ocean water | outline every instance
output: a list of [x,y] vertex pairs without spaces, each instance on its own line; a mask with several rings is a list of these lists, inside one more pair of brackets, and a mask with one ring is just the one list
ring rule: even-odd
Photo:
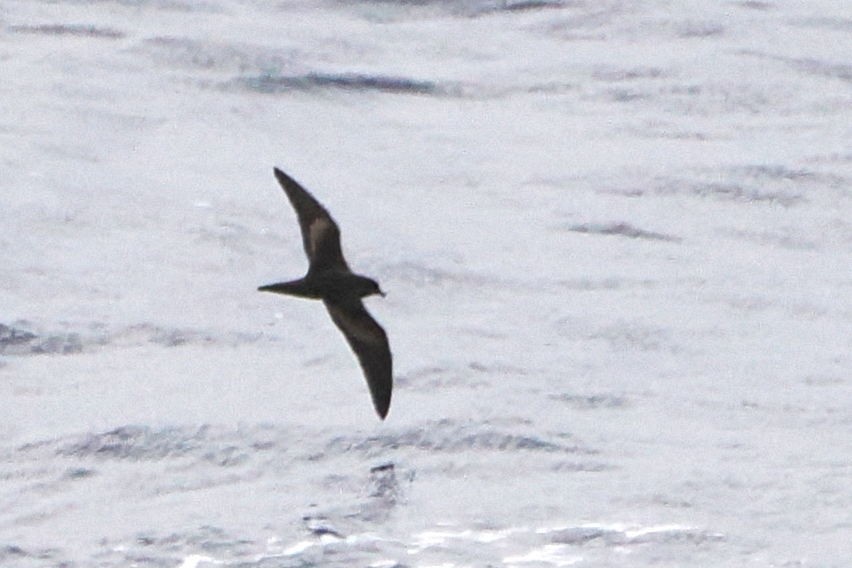
[[[489,1],[3,0],[0,14],[0,567],[476,567],[653,566],[842,568],[852,564],[852,19],[845,2]],[[277,165],[311,189],[339,222],[350,266],[379,280],[389,295],[366,303],[389,333],[395,361],[395,397],[387,421],[377,420],[356,361],[320,304],[255,292],[258,285],[300,276],[307,267],[295,217],[271,174]]]

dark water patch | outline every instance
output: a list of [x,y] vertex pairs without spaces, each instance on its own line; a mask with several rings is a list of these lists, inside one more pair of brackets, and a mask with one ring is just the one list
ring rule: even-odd
[[694,507],[694,503],[688,500],[659,493],[656,493],[643,500],[643,501],[653,505],[660,505],[669,508],[686,509],[690,509]]
[[[129,346],[151,344],[167,347],[178,347],[186,345],[222,345],[235,346],[260,341],[264,337],[262,333],[246,333],[238,332],[224,333],[184,328],[168,328],[146,323],[111,329],[99,323],[73,325],[76,330],[42,330],[26,321],[19,321],[9,325],[0,324],[0,354],[18,356],[52,354],[74,354],[111,345],[116,346]],[[62,323],[57,327],[72,327],[72,325]]]
[[402,262],[397,264],[386,265],[386,271],[395,277],[413,285],[419,286],[429,286],[451,284],[458,280],[459,276],[442,269],[427,266],[411,262]]
[[[351,472],[341,471],[325,475],[323,482],[324,489],[341,497],[338,501],[319,506],[313,503],[311,513],[303,517],[306,530],[314,537],[332,536],[336,538],[345,538],[363,530],[364,522],[372,525],[386,521],[398,506],[407,502],[406,496],[416,477],[416,470],[397,466],[392,462],[385,462],[370,468],[366,475],[363,471],[355,475]],[[343,498],[344,494],[351,495],[349,499]],[[310,462],[315,462],[320,458],[314,457]],[[312,470],[317,466],[311,465]]]
[[447,383],[453,379],[449,375],[449,369],[444,367],[432,366],[412,370],[394,377],[395,384],[399,386],[408,386],[416,388],[426,384],[433,386],[439,386]]
[[443,286],[456,287],[460,285],[466,285],[478,287],[517,286],[516,282],[507,281],[503,279],[480,273],[455,271],[434,267],[412,262],[387,263],[381,267],[382,271],[413,286],[420,287]]
[[707,182],[692,185],[689,191],[695,195],[702,197],[714,197],[727,200],[750,202],[766,202],[775,203],[786,206],[791,206],[805,199],[801,196],[790,192],[774,191],[767,191],[734,182]]
[[204,13],[218,13],[222,12],[221,3],[207,0],[98,0],[94,2],[90,0],[64,0],[65,3],[87,5],[96,4],[112,4],[129,7],[134,9],[147,8],[158,10],[181,12]]
[[5,352],[6,349],[12,349],[19,346],[28,344],[37,338],[37,335],[26,329],[0,324],[0,353]]
[[600,68],[593,71],[592,76],[595,80],[606,82],[624,82],[648,79],[656,79],[665,78],[666,74],[663,69],[656,67],[636,67],[627,69],[613,68]]
[[772,301],[762,296],[744,294],[740,295],[708,296],[704,300],[711,303],[720,303],[735,311],[748,313],[765,312],[773,308],[775,305]]
[[89,468],[76,467],[65,470],[64,477],[71,480],[77,480],[84,479],[92,477],[96,475],[96,471]]
[[534,435],[509,432],[482,425],[478,426],[458,425],[448,420],[422,427],[410,429],[404,431],[367,437],[338,436],[332,439],[326,446],[326,455],[334,455],[354,451],[363,452],[369,455],[377,455],[391,449],[410,449],[431,452],[498,451],[521,451],[555,453],[593,453],[592,451],[577,444],[567,444]]
[[822,387],[832,387],[845,384],[852,381],[852,378],[846,378],[839,375],[823,374],[807,375],[802,381],[805,384],[809,386]]
[[[142,547],[150,547],[160,551],[180,551],[188,548],[208,552],[215,552],[225,550],[239,555],[241,548],[255,544],[253,541],[234,537],[230,535],[222,528],[205,525],[190,533],[168,533],[162,534],[151,531],[140,533],[135,538],[135,542]],[[244,549],[243,553],[250,552]]]
[[669,332],[663,329],[653,328],[638,324],[624,322],[594,330],[587,338],[594,340],[604,340],[613,350],[644,351],[658,351],[679,352],[677,346],[673,343]]
[[396,476],[395,465],[392,463],[386,463],[371,468],[370,473],[371,487],[370,496],[380,498],[394,502],[397,502],[400,493],[399,486]]
[[103,344],[115,343],[120,344],[140,344],[149,343],[169,347],[177,347],[185,345],[197,345],[214,344],[234,346],[260,341],[264,335],[260,333],[227,332],[222,333],[190,328],[165,328],[154,324],[144,323],[117,329],[109,332]]
[[618,88],[604,90],[603,97],[609,100],[616,102],[628,103],[640,100],[647,100],[651,99],[653,95],[649,92],[634,89]]
[[602,291],[632,289],[651,289],[659,287],[660,282],[649,279],[642,279],[620,278],[611,277],[609,278],[596,279],[582,278],[556,281],[556,288],[561,292],[565,290],[588,291]]
[[613,531],[597,527],[570,527],[559,530],[552,534],[550,540],[555,543],[575,545],[582,545],[598,539],[602,539],[609,534],[613,534],[617,531]]
[[276,94],[299,91],[320,90],[337,90],[349,92],[376,92],[392,94],[423,95],[452,95],[455,89],[430,81],[417,80],[398,76],[375,75],[355,73],[329,74],[323,73],[308,73],[300,75],[279,75],[265,74],[236,78],[224,86],[234,86],[247,90],[265,94]]
[[791,22],[792,25],[803,27],[843,32],[852,32],[852,19],[847,18],[815,17],[811,17]]
[[714,138],[714,135],[694,130],[685,129],[677,125],[653,121],[653,122],[637,127],[625,129],[629,133],[640,138],[697,141],[705,141]]
[[550,466],[550,470],[555,472],[578,473],[597,473],[614,470],[616,467],[612,465],[600,462],[558,461]]
[[628,405],[626,397],[608,394],[579,395],[568,393],[555,394],[550,396],[551,399],[560,401],[566,403],[575,409],[582,410],[593,410],[603,408],[622,408]]
[[[32,549],[13,544],[0,545],[0,562],[9,562],[30,560],[31,561],[52,561],[57,557],[58,549],[48,548]],[[52,566],[57,564],[51,563]]]
[[567,15],[553,18],[544,26],[543,30],[560,38],[567,41],[605,41],[611,39],[612,33],[609,29],[615,24],[620,16],[632,9],[627,4],[616,2],[581,2],[570,5],[565,5],[577,9],[566,10]]
[[381,522],[387,519],[392,512],[401,504],[405,503],[405,490],[410,487],[415,477],[415,470],[402,470],[396,467],[394,463],[389,462],[373,467],[370,471],[368,491],[368,501],[362,504],[357,516],[363,520],[373,522]]
[[342,539],[346,537],[343,532],[334,526],[334,525],[326,516],[320,515],[305,515],[302,519],[306,529],[312,536],[320,537],[328,535]]
[[12,558],[20,558],[29,556],[26,551],[22,548],[16,545],[7,545],[0,548],[0,560],[6,560]]
[[624,222],[599,224],[589,223],[572,225],[568,227],[569,231],[581,233],[622,236],[634,239],[655,240],[675,242],[680,242],[680,238],[671,235],[640,229]]
[[735,173],[741,173],[745,176],[757,179],[781,180],[790,181],[814,180],[817,176],[816,173],[808,170],[800,169],[794,169],[781,165],[750,165],[730,170]]
[[650,530],[636,534],[626,533],[627,544],[674,544],[678,543],[695,544],[701,544],[713,542],[721,542],[725,540],[724,535],[710,531],[685,528],[663,528],[658,530]]
[[[458,369],[450,369],[438,367],[429,367],[405,373],[394,378],[395,384],[413,389],[418,392],[432,392],[446,388],[468,388],[473,389],[481,387],[487,388],[492,376],[517,376],[527,374],[527,370],[517,369],[510,366],[488,365],[476,362],[468,363],[466,368],[474,373],[463,372]],[[459,332],[489,339],[504,335],[490,333],[485,330],[480,333],[466,329]]]
[[126,37],[123,32],[109,28],[98,27],[93,25],[81,24],[43,24],[39,25],[13,25],[8,27],[9,31],[16,33],[21,33],[36,34],[58,36],[69,36],[86,37],[110,39],[120,39]]
[[751,203],[763,203],[791,207],[807,202],[806,194],[810,188],[821,188],[842,189],[848,185],[848,179],[832,174],[826,174],[802,168],[794,168],[781,164],[758,164],[732,167],[722,171],[704,172],[696,172],[696,179],[664,178],[657,178],[651,191],[660,194],[679,194]]
[[125,539],[104,539],[100,542],[103,551],[96,555],[104,566],[136,566],[173,568],[177,566],[208,566],[226,563],[219,560],[210,565],[205,559],[214,562],[214,557],[229,559],[236,563],[226,562],[230,565],[253,566],[249,559],[264,545],[253,540],[239,537],[219,527],[207,525],[202,525],[195,528],[180,532],[144,531]]
[[673,353],[679,353],[682,349],[674,340],[670,330],[650,326],[641,322],[621,321],[603,325],[597,325],[580,318],[569,317],[560,319],[557,323],[557,334],[578,341],[594,340],[603,341],[612,349],[616,351],[663,351]]
[[755,231],[735,230],[723,231],[725,235],[739,241],[747,241],[760,245],[789,250],[808,251],[817,250],[818,246],[815,242],[803,238],[796,235],[796,231],[792,229],[780,229],[772,231]]
[[408,12],[408,16],[415,15],[421,11],[411,14],[412,8],[462,17],[472,18],[497,13],[522,13],[557,9],[569,6],[575,6],[579,2],[567,0],[366,0],[337,0],[336,4],[362,6],[366,4],[376,4],[388,7],[397,7],[401,10]]
[[709,531],[689,527],[667,526],[626,529],[603,526],[586,525],[571,527],[566,527],[549,532],[549,540],[554,543],[576,546],[583,546],[591,544],[599,544],[605,546],[623,546],[647,544],[653,543],[658,544],[684,543],[699,544],[710,542],[718,542],[724,540],[723,535]]
[[750,185],[776,192],[798,190],[805,188],[827,188],[841,190],[845,196],[850,184],[850,179],[842,175],[797,167],[793,168],[782,165],[762,164],[731,168],[727,173],[730,177],[742,178]]
[[580,90],[580,85],[577,83],[562,81],[547,81],[549,82],[531,84],[533,85],[527,87],[526,91],[532,94],[558,95],[572,92],[576,92]]
[[[779,183],[760,183],[757,179],[744,177],[741,172],[732,171],[721,174],[717,172],[707,175],[705,179],[669,178],[658,178],[647,188],[630,187],[607,190],[615,193],[638,197],[646,194],[667,195],[681,195],[717,199],[721,201],[736,201],[745,203],[779,205],[785,207],[792,207],[807,201],[797,184]],[[706,179],[712,177],[718,179]]]
[[182,457],[192,453],[196,453],[205,446],[206,427],[194,431],[177,428],[173,429],[157,430],[142,426],[125,426],[104,433],[96,434],[88,434],[77,440],[64,443],[58,448],[56,453],[61,456],[81,458],[95,458],[109,460],[148,460],[172,457]]
[[[241,428],[236,431],[208,426],[188,427],[153,428],[147,426],[127,425],[106,432],[64,437],[59,439],[29,443],[19,448],[20,453],[43,453],[84,461],[151,461],[171,459],[189,459],[225,468],[242,465],[261,453],[280,449],[276,441],[279,434],[268,427],[261,426]],[[89,475],[89,468],[77,465],[77,478]]]
[[797,71],[805,74],[833,79],[838,79],[845,82],[852,82],[852,64],[846,63],[839,63],[812,58],[799,58],[783,56],[768,53],[754,50],[743,50],[739,52],[743,55],[782,62]]
[[808,158],[808,162],[819,164],[847,164],[852,163],[852,152],[844,151],[823,153],[814,155]]
[[53,335],[49,336],[35,342],[32,346],[31,352],[34,354],[69,354],[78,353],[83,350],[83,345],[81,337],[75,333]]
[[83,350],[83,341],[80,335],[74,332],[42,334],[32,331],[26,322],[17,322],[12,325],[0,324],[0,354],[12,355],[63,354],[78,353]]
[[499,0],[483,1],[481,0],[477,2],[467,2],[468,5],[462,9],[456,8],[455,12],[468,16],[483,16],[498,13],[521,13],[536,12],[544,10],[555,10],[568,6],[575,5],[577,2],[567,2],[563,0]]
[[528,370],[520,367],[516,367],[511,365],[499,364],[483,363],[474,361],[468,364],[468,368],[473,371],[480,373],[484,373],[493,375],[506,376],[512,375],[517,376],[523,376],[528,374]]
[[761,114],[772,108],[789,104],[790,96],[783,97],[780,92],[768,90],[761,85],[747,84],[702,84],[685,83],[681,84],[666,84],[653,93],[668,114],[693,114],[697,116],[725,115],[734,113]]
[[505,1],[500,3],[499,9],[504,11],[517,12],[559,8],[563,6],[565,2],[540,0],[525,0],[523,1],[517,1],[513,2],[509,1]]
[[814,75],[834,79],[838,79],[847,82],[852,82],[852,65],[845,63],[835,63],[809,58],[805,59],[793,59],[789,61],[790,65],[797,70],[810,75]]
[[108,341],[150,343],[167,347],[176,347],[191,344],[210,344],[215,342],[215,336],[211,333],[198,330],[171,328],[165,328],[150,324],[137,324],[120,330],[114,333],[109,337]]
[[773,6],[771,3],[757,0],[745,0],[747,1],[737,2],[737,6],[738,5],[744,8],[753,10],[762,11],[767,11],[773,8]]
[[183,37],[157,36],[144,40],[137,50],[160,63],[176,67],[209,71],[249,72],[254,70],[286,68],[299,58],[300,54],[297,50],[275,49],[247,44],[223,43],[212,41],[202,41]]
[[720,24],[716,22],[685,22],[677,26],[676,33],[677,37],[682,38],[704,38],[720,36],[724,34],[725,28]]

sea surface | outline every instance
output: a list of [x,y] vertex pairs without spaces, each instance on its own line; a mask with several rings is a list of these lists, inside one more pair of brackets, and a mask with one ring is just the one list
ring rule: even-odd
[[[848,1],[409,0],[2,0],[0,18],[0,567],[368,567],[373,568],[726,567],[843,568],[852,566],[852,15]],[[259,293],[256,286],[301,276],[307,267],[295,216],[271,173],[276,165],[302,182],[328,207],[342,228],[344,250],[353,269],[378,279],[389,296],[366,301],[390,336],[395,366],[395,396],[386,422],[375,417],[358,364],[320,303]]]

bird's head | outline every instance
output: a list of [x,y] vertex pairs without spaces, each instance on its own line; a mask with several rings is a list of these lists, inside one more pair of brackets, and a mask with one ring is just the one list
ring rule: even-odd
[[362,297],[365,297],[373,295],[379,295],[385,297],[386,294],[381,289],[379,285],[375,280],[368,278],[363,278],[359,291],[359,295]]

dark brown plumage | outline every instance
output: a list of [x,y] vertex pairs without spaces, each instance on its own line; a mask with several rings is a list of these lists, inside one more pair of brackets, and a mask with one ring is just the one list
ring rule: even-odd
[[392,358],[386,333],[364,308],[361,298],[374,294],[384,295],[376,281],[354,273],[350,270],[342,254],[339,228],[326,209],[305,189],[292,178],[275,167],[275,176],[284,190],[298,217],[304,248],[309,261],[309,268],[305,277],[296,280],[261,286],[259,290],[322,300],[335,324],[341,331],[357,357],[366,378],[376,412],[383,420],[388,413],[392,390]]

